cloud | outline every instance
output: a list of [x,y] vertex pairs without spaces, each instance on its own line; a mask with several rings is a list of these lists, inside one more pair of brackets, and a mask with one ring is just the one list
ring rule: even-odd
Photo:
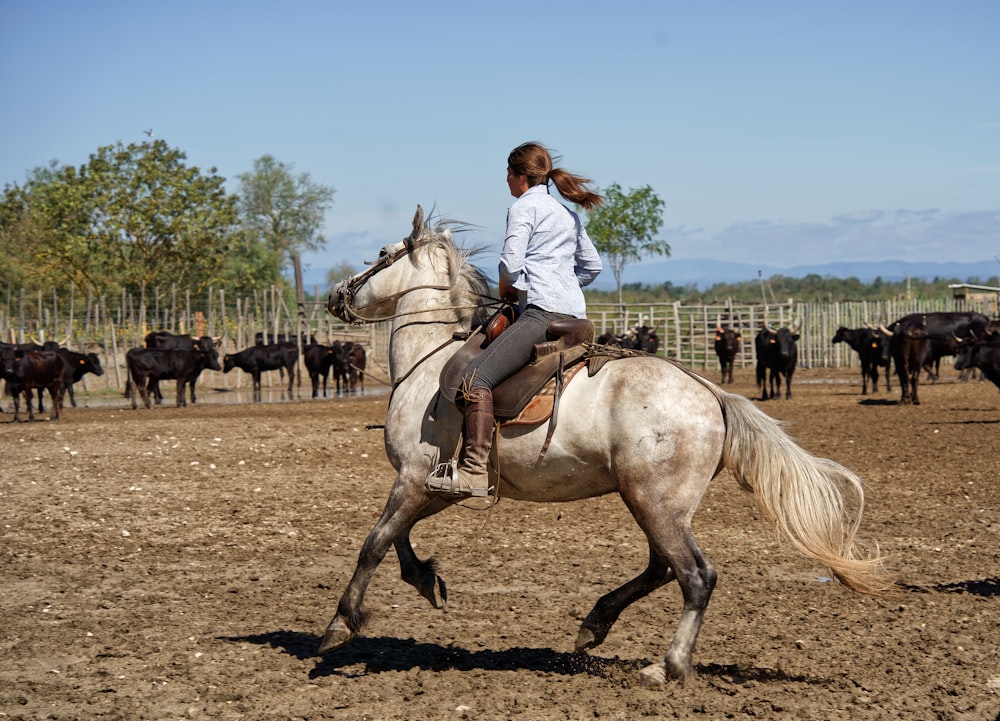
[[873,209],[869,210],[858,211],[837,216],[833,218],[833,222],[837,223],[852,224],[859,224],[872,223],[881,219],[886,215],[883,211]]

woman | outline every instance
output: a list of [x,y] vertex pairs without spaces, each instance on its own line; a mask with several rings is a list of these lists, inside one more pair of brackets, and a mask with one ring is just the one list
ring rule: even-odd
[[441,464],[426,480],[427,490],[454,498],[490,496],[488,466],[494,423],[492,390],[528,363],[534,344],[546,341],[546,329],[553,320],[586,317],[586,303],[581,287],[589,285],[602,270],[600,257],[577,215],[550,195],[547,184],[551,181],[563,197],[588,210],[603,202],[603,198],[588,187],[591,181],[555,167],[549,151],[540,143],[528,142],[517,147],[508,156],[507,181],[511,194],[516,200],[508,210],[505,239],[500,259],[499,273],[502,296],[514,292],[521,312],[516,322],[491,342],[463,377],[461,404],[464,412],[463,443],[456,469],[452,462]]

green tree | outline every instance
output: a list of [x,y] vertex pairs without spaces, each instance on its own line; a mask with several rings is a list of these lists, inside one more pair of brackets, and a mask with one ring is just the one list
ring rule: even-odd
[[186,166],[184,153],[167,145],[162,139],[144,143],[101,147],[81,170],[82,183],[90,193],[90,232],[111,277],[126,289],[148,291],[160,286],[165,292],[172,282],[182,289],[200,291],[217,280],[229,253],[229,243],[236,219],[236,200],[224,190],[224,179],[211,167],[205,175],[196,167]]
[[587,231],[599,252],[607,258],[616,281],[619,303],[622,303],[622,273],[628,263],[641,260],[644,255],[656,254],[669,256],[671,251],[668,242],[654,238],[662,225],[664,203],[648,185],[638,189],[630,189],[628,193],[623,193],[619,185],[615,182],[604,190],[605,202],[588,212]]
[[122,290],[147,293],[159,287],[165,294],[172,284],[183,290],[200,291],[220,278],[219,273],[227,258],[236,216],[236,201],[223,190],[224,179],[216,175],[214,167],[206,174],[185,164],[184,154],[161,141],[101,147],[79,170],[54,164],[33,172],[23,187],[6,187],[0,213],[0,237],[7,252],[16,256],[18,262],[9,264],[25,281],[52,282],[65,286],[70,283],[103,296]]
[[97,288],[106,274],[89,232],[88,193],[76,169],[68,166],[62,168],[53,160],[49,166],[34,169],[23,186],[6,186],[0,206],[0,247],[3,256],[0,260],[0,275],[10,287],[47,286],[61,287],[72,283],[81,288]]
[[354,275],[358,272],[353,265],[343,261],[327,269],[326,280],[328,285],[333,286],[342,281]]
[[252,244],[256,246],[262,260],[268,263],[277,283],[282,268],[291,265],[293,269],[296,295],[300,316],[304,318],[304,291],[302,278],[301,255],[303,251],[316,251],[325,247],[325,239],[320,233],[326,211],[333,201],[334,189],[313,182],[308,173],[294,174],[292,165],[281,162],[270,155],[265,155],[255,160],[251,171],[238,176],[240,182],[239,201],[242,225]]

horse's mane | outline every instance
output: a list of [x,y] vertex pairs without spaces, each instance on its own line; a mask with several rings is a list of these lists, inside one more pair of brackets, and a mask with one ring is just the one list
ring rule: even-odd
[[[433,222],[425,222],[418,237],[413,240],[416,246],[434,246],[442,250],[448,257],[449,283],[451,290],[451,301],[463,322],[474,328],[486,321],[489,312],[490,292],[491,283],[486,274],[472,263],[471,259],[487,251],[486,247],[478,246],[467,248],[457,246],[453,239],[452,234],[470,230],[472,226],[454,219],[440,219]],[[419,262],[417,254],[409,254],[414,263]]]

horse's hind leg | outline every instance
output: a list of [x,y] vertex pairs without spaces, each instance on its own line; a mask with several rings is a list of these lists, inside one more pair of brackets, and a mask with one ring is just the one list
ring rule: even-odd
[[[363,626],[365,621],[363,602],[366,589],[389,547],[408,534],[410,528],[421,518],[429,497],[423,492],[422,483],[407,483],[403,478],[397,478],[382,515],[364,541],[354,573],[339,602],[336,614],[328,626],[318,650],[319,656],[350,641]],[[415,557],[411,548],[409,552],[411,562]]]
[[647,567],[641,574],[599,599],[594,607],[582,622],[575,645],[575,650],[579,652],[597,647],[604,642],[609,631],[625,608],[658,588],[675,579],[674,573],[662,558],[658,556],[650,548],[650,559]]
[[667,532],[649,540],[657,551],[665,556],[673,569],[681,589],[684,601],[681,617],[669,648],[663,660],[644,669],[641,673],[646,681],[662,684],[667,678],[684,679],[692,673],[691,659],[704,619],[704,615],[717,579],[717,573],[705,557],[693,537],[689,524],[679,522]]
[[669,475],[675,478],[687,477],[689,481],[676,484],[670,490],[651,494],[647,483],[638,493],[629,483],[621,489],[622,497],[645,533],[650,546],[650,558],[660,559],[679,584],[683,597],[682,613],[670,646],[663,660],[642,670],[644,680],[654,683],[664,683],[667,678],[684,679],[692,673],[691,659],[709,601],[717,579],[717,573],[705,557],[695,540],[689,522],[710,478],[700,478],[704,470],[674,468]]

